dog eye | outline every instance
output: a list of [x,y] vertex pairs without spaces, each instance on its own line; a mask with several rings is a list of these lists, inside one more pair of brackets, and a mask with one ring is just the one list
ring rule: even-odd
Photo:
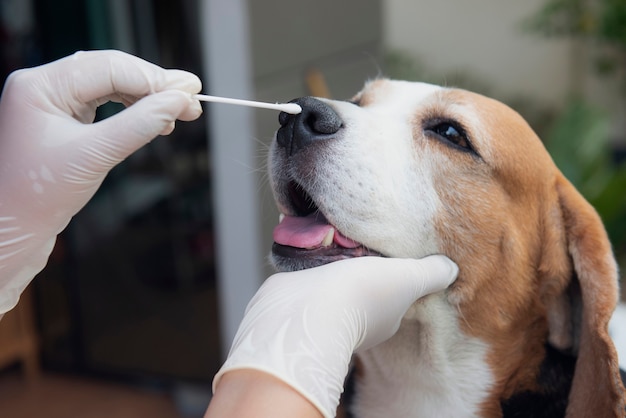
[[455,146],[470,150],[472,150],[467,136],[462,128],[456,124],[451,122],[438,122],[428,126],[427,126],[425,130],[433,134],[437,137]]

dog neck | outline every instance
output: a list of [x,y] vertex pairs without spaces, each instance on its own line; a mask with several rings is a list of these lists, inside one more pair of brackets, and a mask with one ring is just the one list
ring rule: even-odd
[[493,385],[493,376],[486,362],[488,348],[483,342],[466,336],[460,331],[458,313],[446,300],[442,293],[429,296],[414,304],[403,320],[399,330],[389,341],[357,355],[361,368],[356,373],[356,394],[352,408],[357,418],[368,418],[396,416],[409,417],[425,417],[429,416],[463,418],[483,415],[481,408]]

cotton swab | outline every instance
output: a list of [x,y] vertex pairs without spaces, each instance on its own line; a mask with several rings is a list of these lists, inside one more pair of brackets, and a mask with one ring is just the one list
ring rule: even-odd
[[302,112],[302,107],[295,103],[271,103],[247,100],[229,98],[200,94],[196,94],[191,97],[196,100],[209,102],[222,103],[247,106],[267,109],[276,110],[292,114],[298,114]]

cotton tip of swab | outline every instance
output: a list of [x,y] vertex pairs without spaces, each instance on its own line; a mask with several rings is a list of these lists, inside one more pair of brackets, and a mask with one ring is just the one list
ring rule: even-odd
[[192,99],[201,101],[239,105],[276,110],[292,114],[298,114],[302,112],[302,107],[295,103],[272,103],[253,101],[206,95],[202,94],[192,94]]
[[282,104],[283,109],[282,111],[293,115],[300,114],[302,111],[302,107],[299,105],[295,103],[284,103],[286,104]]

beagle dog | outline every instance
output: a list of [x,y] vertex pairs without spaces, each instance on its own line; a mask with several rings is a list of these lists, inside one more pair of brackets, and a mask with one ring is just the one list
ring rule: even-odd
[[626,396],[615,350],[606,327],[618,300],[618,272],[609,241],[599,216],[556,167],[537,136],[519,114],[501,103],[471,92],[427,84],[380,79],[368,83],[351,101],[336,101],[307,97],[294,100],[304,109],[300,115],[280,114],[280,126],[269,155],[270,182],[282,219],[275,230],[271,261],[279,271],[303,269],[350,257],[373,256],[420,258],[432,254],[446,254],[461,268],[457,280],[448,290],[419,299],[407,312],[398,331],[389,341],[357,355],[350,412],[357,418],[422,417],[573,417],[585,418],[624,417]]

